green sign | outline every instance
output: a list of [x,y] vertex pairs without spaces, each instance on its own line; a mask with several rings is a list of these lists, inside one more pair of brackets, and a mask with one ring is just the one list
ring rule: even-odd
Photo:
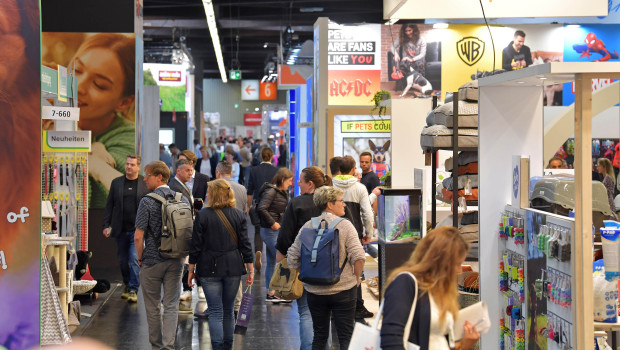
[[241,71],[239,70],[230,70],[229,73],[229,78],[232,80],[240,80],[241,78]]
[[42,91],[50,93],[57,94],[57,71],[54,69],[45,66],[41,66],[41,81]]

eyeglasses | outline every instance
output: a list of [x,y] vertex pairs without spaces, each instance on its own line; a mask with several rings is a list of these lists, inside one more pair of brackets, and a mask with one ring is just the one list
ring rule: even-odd
[[149,177],[154,175],[150,174],[146,174],[145,172],[144,178],[149,178]]
[[332,202],[336,203],[334,202],[339,202],[343,204],[345,204],[345,202],[342,198],[341,200],[336,200]]

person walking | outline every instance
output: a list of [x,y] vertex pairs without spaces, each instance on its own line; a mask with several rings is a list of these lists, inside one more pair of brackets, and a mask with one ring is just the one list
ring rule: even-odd
[[282,299],[276,296],[274,290],[269,289],[269,284],[273,274],[276,263],[276,243],[281,220],[288,203],[288,196],[287,192],[292,183],[293,177],[293,173],[286,168],[280,168],[272,180],[268,187],[263,193],[257,207],[257,211],[259,215],[261,223],[260,234],[262,239],[265,243],[267,260],[265,270],[265,278],[267,293],[265,301],[270,302],[291,302]]
[[[162,234],[162,203],[151,197],[145,195],[140,202],[136,216],[134,241],[139,263],[141,267],[140,277],[151,346],[156,349],[174,349],[178,320],[178,308],[181,291],[181,280],[185,258],[167,258],[161,255],[159,251]],[[167,186],[171,171],[163,161],[153,161],[146,165],[144,179],[147,188],[162,197],[175,196],[176,193]],[[182,201],[190,204],[186,198],[182,196]],[[164,310],[161,314],[162,305]]]
[[234,193],[229,183],[222,178],[209,182],[206,207],[199,211],[196,216],[190,250],[188,283],[192,287],[195,276],[200,280],[204,290],[209,308],[209,329],[212,348],[216,350],[233,348],[233,334],[235,322],[233,308],[241,277],[247,273],[246,286],[250,287],[253,283],[254,273],[251,245],[245,233],[247,229],[247,222],[245,213],[235,208],[236,203]]
[[[323,350],[326,346],[330,330],[330,323],[332,319],[337,333],[340,349],[347,349],[351,338],[355,322],[357,289],[361,282],[361,275],[365,259],[365,253],[359,239],[357,230],[349,220],[342,220],[333,227],[339,232],[339,257],[338,266],[344,266],[338,282],[332,285],[315,285],[304,282],[304,288],[307,293],[307,300],[312,320],[314,336],[312,343],[312,350]],[[322,213],[318,218],[320,222],[325,221],[329,224],[345,215],[344,190],[326,185],[315,191],[313,201]],[[294,242],[287,252],[287,261],[291,269],[299,269],[301,265],[302,243],[300,239],[301,235],[297,235]],[[307,221],[301,229],[312,228],[312,221]]]
[[135,222],[138,205],[143,196],[149,191],[144,183],[144,179],[139,173],[141,162],[141,157],[135,154],[129,154],[126,158],[125,175],[117,178],[112,181],[105,208],[103,220],[103,234],[106,238],[114,237],[117,245],[117,255],[125,290],[121,294],[122,298],[134,303],[137,303],[137,293],[140,283],[140,268],[134,242]]

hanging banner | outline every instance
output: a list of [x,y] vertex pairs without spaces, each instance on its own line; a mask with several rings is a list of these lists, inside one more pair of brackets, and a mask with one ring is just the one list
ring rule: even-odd
[[38,0],[2,0],[0,4],[0,17],[3,23],[2,42],[3,58],[0,62],[1,80],[3,97],[0,101],[0,137],[4,151],[0,161],[0,176],[6,180],[0,185],[3,196],[0,206],[0,349],[17,350],[39,348],[40,330],[40,306],[41,196],[41,149],[40,126],[41,84],[39,6]]
[[328,81],[329,95],[328,102],[329,106],[346,105],[373,105],[372,96],[381,89],[381,25],[377,24],[349,25],[339,25],[330,21],[328,32]]
[[[620,38],[618,34],[620,30],[620,25],[616,24],[614,25],[601,24],[597,25],[585,25],[577,27],[564,27],[564,62],[616,62],[620,61],[620,57],[618,51],[620,51]],[[563,105],[567,106],[574,103],[575,90],[574,83],[564,83]],[[596,91],[608,86],[615,80],[612,79],[592,79],[592,92]]]

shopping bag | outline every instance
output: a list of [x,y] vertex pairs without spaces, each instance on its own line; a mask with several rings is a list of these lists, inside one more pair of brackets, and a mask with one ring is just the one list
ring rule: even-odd
[[253,303],[253,296],[249,292],[249,288],[248,286],[243,294],[241,303],[236,322],[235,329],[234,333],[243,335],[246,333],[249,326],[250,319]]
[[298,278],[299,274],[297,270],[288,268],[287,259],[284,259],[276,265],[275,269],[270,282],[269,288],[275,291],[276,295],[286,300],[295,300],[300,298],[303,293],[303,284]]
[[[384,302],[381,302],[379,310],[371,326],[368,326],[358,322],[355,325],[348,350],[380,350],[381,348],[380,330],[378,329],[384,306]],[[411,327],[417,303],[418,293],[417,281],[414,275],[408,272],[403,272],[400,274],[409,274],[414,281],[415,285],[415,291],[414,298],[406,325],[405,326],[403,338],[403,344],[407,350],[420,350],[419,346],[412,343],[408,342]]]

